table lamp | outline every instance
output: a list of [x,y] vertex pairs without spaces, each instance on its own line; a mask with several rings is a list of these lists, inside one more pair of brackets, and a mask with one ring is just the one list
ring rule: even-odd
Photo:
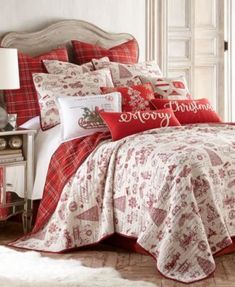
[[[18,89],[20,88],[19,75],[18,56],[17,49],[11,48],[0,48],[0,90],[7,90]],[[8,123],[8,116],[6,110],[2,107],[0,105],[0,129],[4,129]]]

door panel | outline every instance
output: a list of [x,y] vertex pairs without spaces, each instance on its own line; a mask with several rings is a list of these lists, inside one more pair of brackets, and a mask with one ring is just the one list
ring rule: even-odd
[[167,32],[168,36],[167,53],[167,58],[168,75],[176,75],[177,71],[182,74],[185,74],[192,94],[194,98],[201,98],[206,97],[210,99],[215,109],[218,111],[222,118],[224,117],[224,51],[223,47],[224,35],[224,0],[167,0],[168,7],[167,12]]

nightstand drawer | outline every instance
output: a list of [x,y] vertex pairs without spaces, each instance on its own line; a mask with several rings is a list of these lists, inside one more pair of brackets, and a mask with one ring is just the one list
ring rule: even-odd
[[16,193],[19,197],[24,198],[25,196],[25,171],[26,166],[25,162],[20,163],[16,164],[12,165],[7,165],[5,168],[5,187],[7,192],[12,192]]
[[26,162],[24,161],[19,163],[0,165],[0,220],[4,220],[11,216],[11,215],[19,213],[23,211],[25,202],[26,170]]

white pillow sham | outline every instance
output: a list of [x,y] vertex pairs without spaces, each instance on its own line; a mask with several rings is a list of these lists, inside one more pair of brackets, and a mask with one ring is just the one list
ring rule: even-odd
[[62,97],[58,98],[60,118],[61,118],[61,137],[62,141],[66,141],[86,136],[93,134],[97,132],[102,132],[108,129],[99,115],[98,111],[101,110],[112,112],[121,112],[121,94],[118,92],[108,94],[102,95],[93,95],[82,97]]
[[[43,63],[48,73],[51,74],[71,76],[77,76],[84,73],[93,71],[95,70],[92,62],[89,62],[82,65],[79,65],[68,62],[65,62],[57,60],[43,60]],[[108,57],[104,57],[100,60],[109,62],[109,58]]]
[[150,77],[162,77],[162,73],[156,61],[150,61],[142,62],[135,64],[122,64],[120,63],[107,61],[107,59],[102,58],[100,59],[92,59],[92,62],[96,70],[99,70],[105,68],[109,68],[111,72],[114,85],[114,86],[118,87],[120,86],[124,86],[141,85],[141,80],[137,77],[141,76]]
[[46,69],[49,74],[57,74],[57,75],[61,74],[69,76],[77,76],[77,75],[92,71],[94,70],[94,68],[92,62],[89,62],[82,65],[77,65],[69,62],[65,62],[56,60],[43,60],[43,63]]
[[34,117],[23,124],[19,126],[19,128],[28,129],[36,130],[38,132],[40,129],[40,118],[41,117],[37,116],[35,117]]
[[100,94],[100,87],[105,86],[113,87],[113,84],[110,71],[109,69],[102,69],[104,70],[94,71],[78,75],[75,77],[63,75],[59,75],[39,73],[33,74],[33,79],[35,87],[37,92],[38,100],[40,108],[40,114],[41,126],[42,130],[46,130],[55,126],[60,123],[60,121],[56,98],[66,96],[83,96],[93,94]]

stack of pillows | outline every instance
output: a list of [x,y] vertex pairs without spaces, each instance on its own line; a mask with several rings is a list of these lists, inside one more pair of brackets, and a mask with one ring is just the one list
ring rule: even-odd
[[150,61],[138,63],[138,45],[135,38],[119,45],[108,49],[95,45],[78,41],[72,41],[74,56],[74,63],[69,62],[66,48],[59,48],[38,57],[30,57],[19,52],[19,65],[21,86],[19,90],[5,91],[5,99],[8,113],[17,113],[19,126],[34,117],[40,115],[41,130],[48,130],[61,123],[62,140],[65,141],[84,136],[109,129],[113,140],[117,140],[132,134],[155,128],[162,128],[170,126],[177,126],[196,123],[217,123],[222,121],[216,113],[207,99],[193,100],[184,77],[170,78],[164,78],[156,62]]

